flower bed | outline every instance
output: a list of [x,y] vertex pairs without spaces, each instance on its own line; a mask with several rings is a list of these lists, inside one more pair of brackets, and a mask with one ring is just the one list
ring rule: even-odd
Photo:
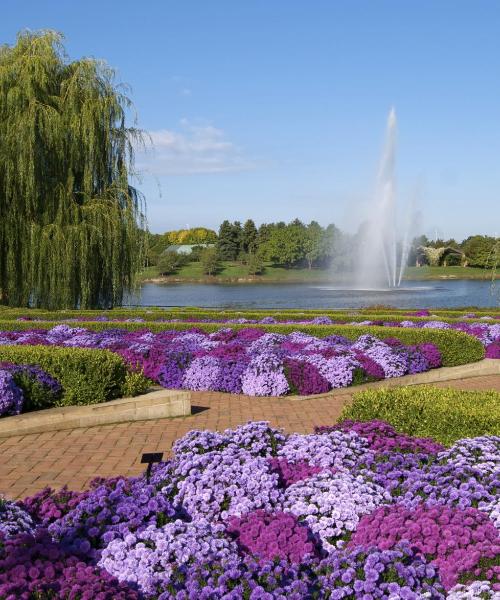
[[134,396],[145,392],[151,383],[141,374],[133,373],[127,370],[125,363],[120,356],[107,350],[70,347],[58,347],[54,345],[37,345],[34,339],[26,339],[20,345],[14,340],[9,340],[9,345],[0,346],[0,415],[18,414],[22,410],[34,410],[56,406],[95,404],[123,396]]
[[[280,320],[271,315],[256,319],[242,317],[232,318],[202,318],[196,317],[165,319],[158,319],[157,322],[212,323],[235,324],[262,324],[266,325],[275,324],[320,325],[372,326],[435,329],[449,329],[463,332],[480,340],[485,347],[487,358],[500,358],[500,323],[494,322],[499,320],[500,316],[483,316],[480,321],[476,321],[475,315],[471,314],[468,321],[418,320],[400,317],[395,320],[389,316],[383,319],[335,320],[326,315],[320,315],[313,318],[297,320],[293,319]],[[103,322],[144,322],[145,318],[137,317],[114,319],[105,316],[97,319]],[[421,311],[417,313],[409,313],[407,317],[417,317],[428,316],[428,311]],[[85,317],[74,318],[74,321],[86,321]]]
[[0,502],[0,598],[76,598],[181,600],[264,599],[420,599],[496,598],[500,590],[500,538],[498,514],[498,472],[500,464],[500,437],[487,436],[459,441],[448,449],[433,440],[416,438],[397,432],[385,422],[345,422],[333,429],[321,428],[313,435],[287,435],[260,421],[222,432],[192,431],[174,444],[174,458],[154,468],[150,483],[143,478],[96,480],[85,493],[46,490],[17,504],[8,501]]
[[293,332],[287,335],[267,333],[262,329],[221,329],[211,334],[200,330],[182,331],[169,330],[158,333],[147,331],[128,332],[116,329],[107,329],[97,332],[83,328],[73,328],[64,323],[51,329],[0,333],[0,343],[18,345],[40,344],[91,349],[107,349],[119,354],[128,365],[164,387],[239,393],[255,396],[280,396],[290,393],[305,395],[321,393],[359,383],[423,372],[442,365],[441,353],[432,343],[406,345],[393,338],[385,342],[370,335],[361,335],[354,341],[342,336],[335,335],[319,338],[300,332]]

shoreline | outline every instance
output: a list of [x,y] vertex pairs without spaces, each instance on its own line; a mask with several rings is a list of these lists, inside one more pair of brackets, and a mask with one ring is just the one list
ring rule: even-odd
[[[213,284],[239,284],[243,285],[262,284],[336,284],[342,285],[347,283],[344,279],[318,278],[305,279],[300,277],[284,279],[280,278],[252,277],[230,277],[208,276],[201,278],[183,278],[168,276],[165,277],[153,277],[141,279],[138,283],[143,284],[174,285],[177,284],[198,284],[202,285]],[[500,280],[500,275],[498,275],[492,280],[491,276],[485,277],[478,277],[472,275],[468,277],[451,275],[442,275],[440,276],[403,277],[402,281],[487,281],[491,282]]]

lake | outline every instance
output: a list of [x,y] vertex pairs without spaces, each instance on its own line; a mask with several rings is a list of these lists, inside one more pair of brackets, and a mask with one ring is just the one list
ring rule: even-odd
[[491,281],[477,280],[434,280],[432,281],[405,281],[400,289],[388,290],[357,290],[337,288],[333,285],[321,284],[160,284],[147,283],[143,285],[140,295],[130,297],[125,305],[157,306],[191,306],[237,308],[323,308],[327,309],[346,308],[359,308],[378,304],[389,305],[399,308],[464,307],[468,306],[489,307],[500,307],[500,280],[493,285]]

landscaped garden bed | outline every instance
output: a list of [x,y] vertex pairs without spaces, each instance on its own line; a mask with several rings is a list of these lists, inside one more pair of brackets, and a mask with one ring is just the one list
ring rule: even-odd
[[[437,367],[462,365],[483,359],[484,355],[496,356],[500,325],[490,320],[478,323],[427,321],[425,315],[398,321],[372,321],[335,323],[326,315],[310,315],[308,319],[279,321],[284,315],[268,315],[255,322],[247,317],[210,319],[202,311],[192,310],[190,318],[147,322],[133,315],[118,325],[107,316],[79,323],[40,321],[0,319],[0,414],[6,415],[53,406],[97,403],[120,397],[143,393],[151,383],[172,389],[225,392],[255,396],[311,395],[349,386],[424,372]],[[61,390],[56,394],[44,393],[39,384],[42,370],[44,378],[52,378]],[[39,369],[38,379],[26,375],[28,369]],[[25,377],[18,374],[22,366]]]
[[[419,423],[421,437],[413,437],[397,426],[400,402],[408,406],[407,390],[398,390],[391,403],[385,391],[359,394],[338,425],[318,428],[313,435],[286,434],[260,421],[223,432],[192,431],[174,443],[172,459],[154,468],[150,482],[145,477],[98,480],[86,492],[45,490],[18,503],[4,501],[0,506],[0,599],[22,598],[184,599],[337,599],[494,599],[500,590],[500,517],[498,500],[500,457],[500,428],[492,416],[500,412],[500,393],[455,393],[428,387],[425,394],[410,392],[414,414],[426,409],[428,418]],[[443,412],[432,408],[441,401],[449,403],[449,415],[475,404],[485,419],[474,422],[474,438],[464,438],[462,419],[453,416],[446,431]],[[370,420],[351,420],[350,412],[371,405]],[[428,437],[434,418],[443,425],[434,438]],[[377,417],[383,405],[386,422]]]
[[[0,346],[0,359],[21,358],[23,353],[31,356],[30,349],[34,348],[37,356],[50,355],[52,350],[83,348],[88,354],[95,350],[118,356],[116,362],[122,359],[138,377],[144,376],[166,388],[228,392],[256,396],[280,396],[292,393],[303,395],[323,393],[333,389],[361,383],[423,372],[441,366],[442,358],[438,346],[429,342],[407,346],[394,337],[383,341],[368,334],[361,335],[354,341],[342,336],[334,335],[318,338],[298,331],[289,334],[267,333],[263,329],[249,328],[235,329],[225,328],[209,334],[200,330],[182,331],[169,330],[158,333],[147,331],[130,332],[116,329],[108,329],[98,332],[62,324],[47,330],[0,333],[0,341],[8,345]],[[10,408],[4,408],[4,414],[16,414],[20,403],[13,397]],[[4,364],[3,372],[18,368]]]

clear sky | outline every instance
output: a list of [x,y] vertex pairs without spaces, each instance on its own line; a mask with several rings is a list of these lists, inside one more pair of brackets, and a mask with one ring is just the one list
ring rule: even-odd
[[17,30],[51,28],[64,32],[70,57],[93,56],[106,59],[117,70],[119,79],[131,85],[140,126],[151,133],[157,149],[137,158],[143,175],[139,188],[146,194],[151,231],[159,232],[189,225],[217,226],[224,218],[261,222],[296,218],[336,224],[347,231],[356,231],[372,196],[387,114],[392,104],[396,107],[399,128],[397,166],[399,197],[404,201],[417,196],[425,232],[461,238],[474,233],[500,234],[500,2],[496,0],[118,0],[1,0],[0,7],[0,43],[14,43]]

